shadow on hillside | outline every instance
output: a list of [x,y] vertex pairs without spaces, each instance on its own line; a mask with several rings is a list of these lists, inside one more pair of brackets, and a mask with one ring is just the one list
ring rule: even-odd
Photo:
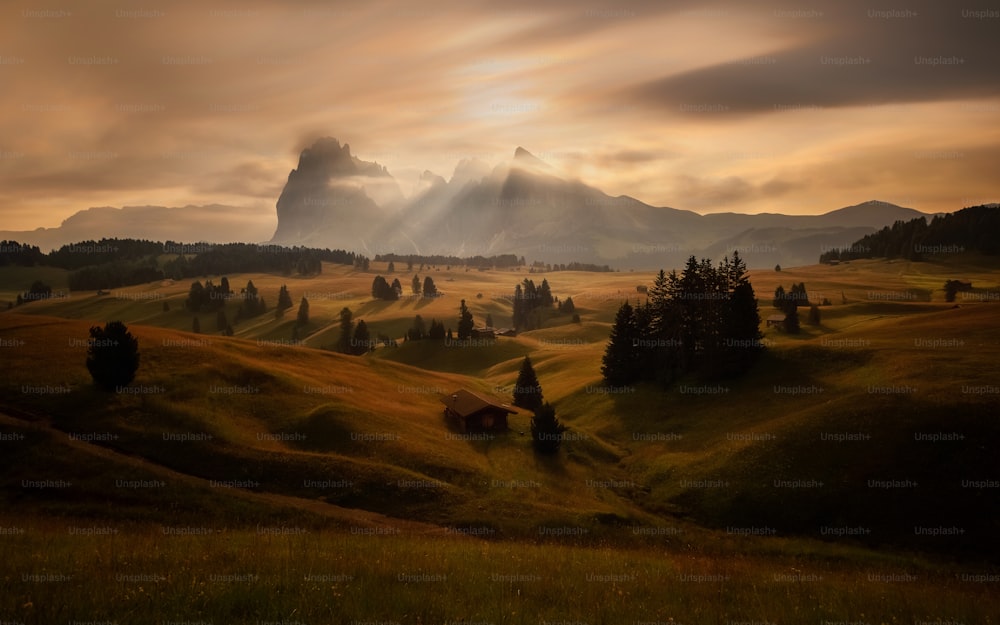
[[[415,305],[414,309],[419,310],[425,307],[438,298],[420,298]],[[439,295],[438,297],[443,297]]]
[[390,301],[376,299],[366,302],[357,308],[353,313],[354,318],[358,318],[363,316],[382,312],[394,303]]
[[556,477],[568,477],[569,475],[565,464],[568,459],[565,450],[561,450],[559,453],[550,455],[540,454],[529,448],[533,459],[533,465],[535,469]]

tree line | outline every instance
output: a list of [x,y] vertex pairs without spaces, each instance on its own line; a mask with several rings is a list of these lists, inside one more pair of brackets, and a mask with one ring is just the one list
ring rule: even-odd
[[[170,241],[164,243],[138,239],[103,238],[67,244],[44,255],[38,247],[11,241],[0,242],[0,265],[51,266],[69,270],[68,285],[71,290],[87,290],[108,289],[167,279],[179,280],[202,276],[251,272],[310,275],[322,273],[322,262],[352,265],[358,257],[354,253],[338,250],[239,243],[217,244],[200,243],[187,244]],[[176,257],[161,263],[161,255],[176,255]]]
[[526,265],[523,256],[519,258],[513,254],[503,254],[486,257],[479,255],[464,257],[448,255],[425,255],[388,253],[390,254],[378,254],[374,257],[375,261],[383,262],[406,263],[407,271],[412,271],[414,264],[435,266],[439,265],[484,268],[495,268],[502,269]]
[[865,258],[900,258],[915,261],[923,260],[926,256],[940,251],[945,253],[968,251],[991,255],[1000,254],[1000,240],[995,234],[1000,231],[1000,205],[982,205],[962,209],[953,213],[934,216],[929,223],[924,216],[907,221],[900,220],[874,233],[865,236],[846,248],[835,248],[821,254],[818,262],[843,261]]

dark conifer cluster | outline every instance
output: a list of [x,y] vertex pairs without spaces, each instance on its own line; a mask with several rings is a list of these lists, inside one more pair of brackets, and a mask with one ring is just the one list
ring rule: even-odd
[[732,259],[726,258],[715,268],[709,259],[699,261],[692,255],[681,273],[660,271],[648,293],[647,302],[633,306],[625,301],[618,311],[603,361],[602,371],[606,384],[618,386],[647,379],[668,385],[687,373],[710,379],[737,375],[752,366],[762,350],[759,310],[753,288],[746,275],[746,265],[735,252]]

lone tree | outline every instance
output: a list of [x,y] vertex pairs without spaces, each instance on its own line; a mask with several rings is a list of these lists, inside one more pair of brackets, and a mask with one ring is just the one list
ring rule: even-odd
[[431,276],[426,276],[423,283],[423,297],[436,297],[438,293],[436,286]]
[[531,431],[533,446],[538,453],[547,454],[554,454],[558,452],[561,444],[565,428],[556,417],[555,410],[550,403],[546,402],[535,410],[531,422]]
[[353,314],[348,307],[344,307],[340,313],[340,326],[341,332],[337,346],[337,351],[341,353],[351,354],[351,341],[354,329]]
[[809,325],[817,326],[820,325],[821,317],[820,311],[817,305],[814,304],[810,306],[810,310],[808,316],[808,321]]
[[276,310],[282,312],[293,307],[293,302],[286,285],[282,285],[279,290],[278,301]]
[[459,318],[457,335],[459,340],[465,340],[470,338],[474,327],[474,322],[472,313],[469,311],[464,299],[462,298],[460,308],[460,318]]
[[112,321],[105,324],[104,328],[95,325],[89,329],[90,339],[87,354],[86,365],[96,385],[103,390],[112,391],[119,387],[128,385],[133,380],[139,364],[138,340],[130,334],[126,326],[120,321]]
[[309,320],[309,304],[306,298],[302,297],[297,314],[297,325],[302,326],[308,324]]
[[356,325],[351,345],[353,355],[361,355],[374,350],[374,346],[366,322],[360,318]]
[[525,356],[521,366],[519,374],[513,390],[513,405],[535,411],[542,406],[543,398],[542,390],[529,357]]
[[421,295],[421,281],[418,275],[415,274],[413,278],[411,283],[411,287],[413,294],[417,295]]

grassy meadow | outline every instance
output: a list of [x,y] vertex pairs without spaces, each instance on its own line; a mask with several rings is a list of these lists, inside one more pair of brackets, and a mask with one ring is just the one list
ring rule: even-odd
[[[377,262],[367,272],[328,263],[320,276],[228,275],[236,291],[252,278],[271,311],[234,324],[235,337],[220,336],[213,313],[200,315],[201,334],[191,333],[192,314],[183,308],[190,283],[169,281],[35,302],[0,313],[0,622],[427,623],[825,623],[992,623],[1000,613],[997,479],[1000,270],[991,260],[969,256],[936,263],[869,261],[750,272],[764,319],[776,286],[805,282],[812,302],[821,302],[821,323],[794,335],[761,325],[769,349],[750,374],[708,386],[692,378],[666,390],[645,384],[610,394],[601,384],[600,363],[616,309],[652,281],[652,273],[481,271],[442,266],[389,273]],[[511,415],[511,431],[481,441],[464,437],[444,420],[440,398],[465,387],[507,402],[523,356],[530,355],[544,393],[569,431],[557,458],[539,458],[529,444],[530,414]],[[549,280],[554,296],[573,299],[581,323],[554,312],[536,329],[484,345],[401,341],[415,314],[456,329],[460,299],[467,302],[479,326],[489,313],[497,327],[511,326],[510,293],[526,277]],[[88,327],[122,319],[139,341],[142,364],[129,393],[96,391],[84,366]],[[399,343],[359,357],[332,353],[342,308]],[[383,302],[370,298],[371,280],[379,273],[408,287],[414,273],[432,276],[442,296]],[[2,268],[0,302],[11,301],[36,278],[29,268]],[[949,279],[971,280],[976,290],[946,304],[941,286]],[[296,309],[301,296],[309,300],[310,322],[292,341]],[[296,306],[277,319],[272,310],[284,283]],[[55,291],[65,288],[65,274],[44,270]],[[225,315],[232,321],[238,304],[228,301]]]

